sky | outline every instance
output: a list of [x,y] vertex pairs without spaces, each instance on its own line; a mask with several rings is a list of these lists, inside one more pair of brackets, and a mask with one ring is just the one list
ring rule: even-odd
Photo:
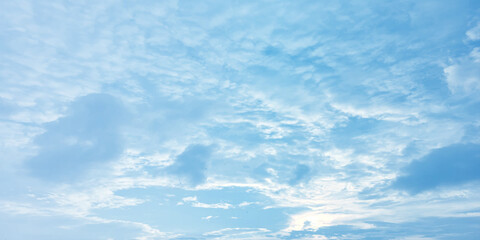
[[480,0],[327,1],[193,1],[139,1],[3,0],[0,6],[0,240],[45,240],[82,239],[193,240],[388,239],[478,239],[480,235]]

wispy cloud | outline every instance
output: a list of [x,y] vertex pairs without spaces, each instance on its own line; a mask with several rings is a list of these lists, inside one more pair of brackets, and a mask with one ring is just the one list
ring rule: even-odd
[[234,206],[228,203],[210,203],[212,204],[207,203],[203,203],[198,201],[196,196],[192,196],[194,197],[186,197],[182,199],[182,201],[177,203],[177,205],[181,205],[188,204],[192,206],[192,207],[203,208],[211,208],[228,209],[233,207]]

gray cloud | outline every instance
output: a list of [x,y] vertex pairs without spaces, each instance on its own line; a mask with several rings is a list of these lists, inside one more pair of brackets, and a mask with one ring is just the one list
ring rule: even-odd
[[46,180],[61,181],[76,179],[87,169],[96,163],[104,162],[113,159],[122,152],[122,143],[118,128],[125,120],[127,116],[126,112],[121,102],[110,95],[104,94],[92,94],[79,98],[72,104],[69,111],[66,116],[55,121],[44,124],[46,132],[38,136],[33,140],[40,149],[37,155],[26,162],[26,167],[33,176]]
[[434,150],[430,153],[422,158],[409,164],[404,170],[404,175],[397,178],[392,185],[395,188],[405,190],[412,194],[419,193],[423,191],[446,185],[453,185],[465,183],[471,181],[480,179],[480,145],[470,144],[458,144]]
[[179,155],[176,160],[175,163],[167,168],[168,173],[176,175],[183,177],[187,180],[189,184],[194,185],[194,186],[204,182],[206,178],[205,173],[207,162],[211,154],[212,150],[210,146],[198,145],[191,145],[186,148],[184,152]]

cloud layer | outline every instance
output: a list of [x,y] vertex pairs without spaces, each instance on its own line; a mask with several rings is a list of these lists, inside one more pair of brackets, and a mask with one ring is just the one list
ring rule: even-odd
[[[20,0],[0,2],[0,191],[0,238],[75,239],[263,239],[474,239],[478,234],[479,203],[480,87],[479,4],[475,1],[397,1],[380,3],[376,1],[321,2],[309,1],[281,2],[253,1],[131,1],[85,2]],[[13,229],[25,229],[19,236]]]

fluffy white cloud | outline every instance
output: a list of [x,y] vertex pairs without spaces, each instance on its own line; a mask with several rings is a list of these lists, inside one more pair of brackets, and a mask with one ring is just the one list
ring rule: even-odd
[[457,63],[449,66],[444,69],[445,74],[447,83],[450,90],[453,94],[466,95],[477,95],[480,90],[480,63],[479,48],[474,48],[468,57],[461,60]]

